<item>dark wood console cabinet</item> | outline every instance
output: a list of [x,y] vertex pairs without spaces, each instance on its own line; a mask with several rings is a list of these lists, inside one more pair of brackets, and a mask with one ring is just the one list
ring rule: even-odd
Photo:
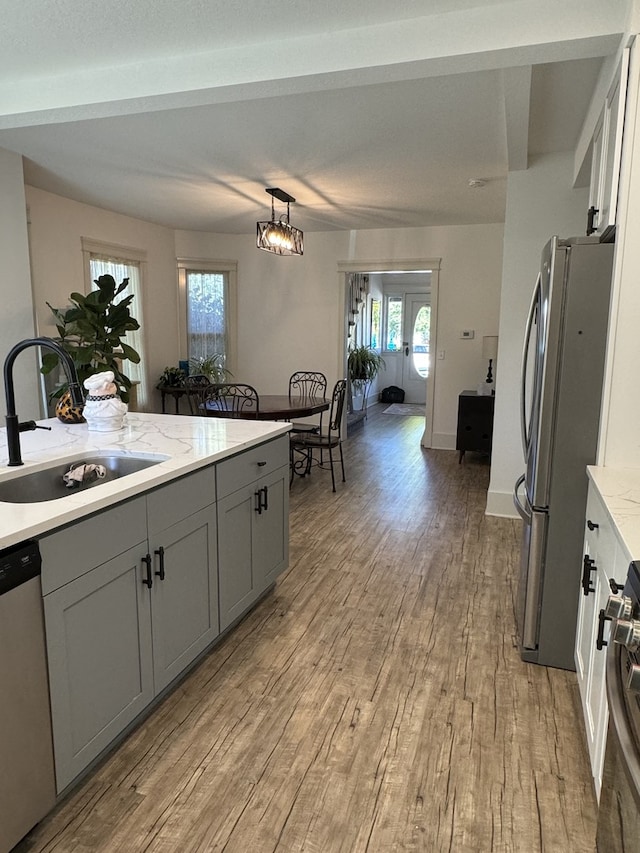
[[467,450],[491,454],[495,399],[494,395],[488,396],[479,395],[473,390],[466,390],[459,394],[456,448],[459,452],[459,462],[461,462]]

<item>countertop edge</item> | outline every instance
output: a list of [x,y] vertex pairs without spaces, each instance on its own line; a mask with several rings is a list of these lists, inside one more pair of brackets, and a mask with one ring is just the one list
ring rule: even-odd
[[72,460],[80,455],[109,450],[125,453],[156,454],[167,457],[157,464],[132,474],[53,501],[18,504],[0,501],[0,548],[7,548],[27,539],[43,535],[89,515],[135,497],[178,478],[218,462],[287,433],[292,426],[285,422],[209,419],[196,417],[131,413],[127,415],[127,428],[116,433],[90,433],[85,425],[62,425],[54,419],[37,422],[51,426],[51,430],[27,434],[32,440],[23,440],[23,468],[6,468],[5,430],[0,430],[0,452],[4,465],[0,469],[0,480],[7,481],[30,470],[36,470],[58,461]]
[[587,473],[603,503],[624,550],[627,561],[640,559],[640,469],[618,468],[603,466],[587,466]]

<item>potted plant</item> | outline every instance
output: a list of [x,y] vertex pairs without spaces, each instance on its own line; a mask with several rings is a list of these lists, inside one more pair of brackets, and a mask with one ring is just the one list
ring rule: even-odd
[[386,365],[382,356],[370,347],[365,345],[362,345],[351,350],[348,355],[348,371],[350,383],[355,390],[361,389],[375,378],[382,369],[386,369]]
[[181,387],[184,385],[187,376],[184,370],[178,367],[166,367],[159,378],[156,388],[167,388]]
[[369,346],[361,345],[349,351],[347,364],[349,381],[348,410],[352,413],[356,410],[354,398],[359,401],[357,408],[366,414],[367,395],[370,384],[382,369],[386,369],[386,365],[381,355]]
[[189,369],[190,375],[205,375],[211,384],[221,384],[227,381],[232,375],[230,371],[224,367],[225,355],[221,353],[216,353],[210,356],[205,356],[197,358],[193,358],[189,360]]
[[[129,306],[134,297],[130,295],[115,303],[115,298],[124,291],[128,284],[126,277],[118,286],[112,276],[106,273],[94,281],[97,288],[86,295],[76,292],[70,293],[71,308],[57,309],[47,303],[55,317],[59,337],[55,339],[70,356],[75,365],[80,383],[95,373],[110,370],[114,372],[114,381],[123,402],[128,403],[131,381],[122,369],[123,361],[140,362],[140,355],[124,341],[127,332],[140,328],[138,321],[132,317]],[[59,360],[57,354],[48,352],[43,355],[41,372],[46,375],[58,367]],[[60,399],[67,391],[67,383],[62,383],[51,395],[51,399]]]

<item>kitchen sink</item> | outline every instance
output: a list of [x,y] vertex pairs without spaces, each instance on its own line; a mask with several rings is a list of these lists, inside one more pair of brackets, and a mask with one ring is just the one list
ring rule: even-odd
[[[104,453],[69,459],[41,470],[28,472],[0,481],[0,502],[15,503],[28,503],[43,502],[63,498],[140,471],[164,461],[167,457],[159,455],[133,455],[110,453]],[[63,477],[72,466],[76,467],[81,464],[105,466],[106,472],[105,477],[88,480],[70,487],[65,484]]]

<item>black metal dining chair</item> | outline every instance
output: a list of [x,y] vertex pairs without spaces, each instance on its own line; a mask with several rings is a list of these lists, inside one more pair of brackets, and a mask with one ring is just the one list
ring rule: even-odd
[[[342,482],[346,482],[342,444],[342,423],[344,411],[346,388],[346,379],[340,379],[336,383],[333,389],[328,426],[324,432],[290,433],[291,462],[291,479],[297,470],[305,470],[305,467],[294,463],[294,456],[296,452],[301,454],[306,464],[306,471],[310,471],[314,449],[319,449],[322,454],[324,450],[328,451],[332,482],[332,491],[336,492],[334,465],[334,451],[338,447],[342,476]],[[323,462],[319,462],[320,467]]]
[[[292,374],[289,380],[289,399],[300,397],[317,397],[322,398],[326,397],[327,379],[323,373],[314,371],[299,371]],[[291,433],[322,432],[322,426],[323,412],[320,412],[318,421],[292,422]]]
[[205,398],[212,393],[213,387],[208,377],[203,374],[194,374],[186,377],[184,385],[187,389],[187,397],[190,413],[194,415],[202,414],[202,408]]
[[250,385],[239,383],[225,383],[213,385],[213,390],[206,396],[203,402],[205,416],[220,417],[221,415],[215,413],[225,413],[223,417],[235,418],[254,419],[258,417],[259,411],[259,396],[256,390]]

